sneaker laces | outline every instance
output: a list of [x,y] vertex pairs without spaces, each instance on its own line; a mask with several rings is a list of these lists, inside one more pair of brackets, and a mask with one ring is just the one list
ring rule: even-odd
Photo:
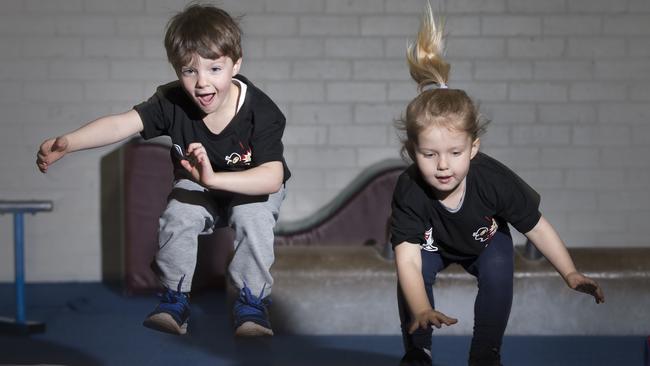
[[183,275],[180,280],[176,291],[167,288],[165,292],[159,295],[161,301],[161,305],[167,309],[175,311],[179,314],[183,313],[183,312],[188,305],[188,295],[182,292],[181,291],[182,285],[185,275]]
[[265,314],[266,308],[271,303],[270,299],[263,299],[263,295],[265,290],[266,284],[264,284],[259,296],[257,297],[253,295],[250,289],[244,281],[244,286],[240,292],[239,300],[235,306],[235,312],[241,315]]

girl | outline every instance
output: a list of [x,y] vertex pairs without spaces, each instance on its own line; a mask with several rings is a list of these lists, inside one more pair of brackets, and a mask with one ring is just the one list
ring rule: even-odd
[[402,152],[415,162],[400,176],[394,192],[392,207],[391,240],[395,250],[398,279],[398,299],[405,351],[401,365],[432,365],[431,348],[432,326],[452,325],[458,321],[435,309],[432,288],[437,273],[452,263],[457,263],[478,279],[478,292],[475,302],[475,323],[468,365],[500,365],[500,350],[511,307],[513,286],[513,245],[507,223],[527,236],[556,269],[570,288],[593,295],[597,304],[604,302],[603,292],[596,282],[578,272],[565,246],[554,229],[539,211],[540,197],[534,190],[504,165],[479,151],[480,137],[485,128],[476,106],[464,91],[447,88],[450,65],[442,58],[443,44],[443,30],[435,22],[431,7],[427,6],[419,31],[416,43],[409,46],[407,56],[411,76],[417,82],[420,93],[407,107],[405,118],[396,124],[403,136]]

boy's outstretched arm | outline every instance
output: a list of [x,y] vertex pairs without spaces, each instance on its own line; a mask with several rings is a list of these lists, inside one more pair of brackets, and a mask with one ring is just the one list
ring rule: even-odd
[[70,133],[57,137],[47,139],[41,144],[37,153],[36,165],[42,173],[46,173],[50,165],[54,163],[68,153],[80,150],[98,147],[108,145],[122,140],[143,130],[143,123],[138,113],[134,109],[120,114],[112,115],[99,118],[89,123]]
[[525,234],[529,240],[531,240],[544,256],[548,259],[565,281],[570,288],[582,292],[592,295],[597,303],[604,303],[604,294],[597,282],[577,271],[570,255],[566,247],[557,233],[550,223],[542,216],[539,221],[533,229]]
[[422,269],[421,252],[420,245],[404,242],[395,247],[396,262],[399,284],[406,299],[408,307],[411,312],[413,320],[409,328],[409,333],[412,333],[419,328],[425,329],[432,325],[440,328],[443,324],[448,326],[456,323],[457,319],[449,317],[444,314],[433,309],[426,295],[424,282],[421,271]]
[[193,177],[198,182],[209,189],[225,191],[247,195],[265,195],[274,193],[280,190],[283,183],[284,173],[282,162],[278,161],[272,161],[264,163],[256,167],[241,171],[229,172],[214,172],[204,147],[199,143],[193,143],[188,146],[187,151],[188,159],[181,160],[182,165]]

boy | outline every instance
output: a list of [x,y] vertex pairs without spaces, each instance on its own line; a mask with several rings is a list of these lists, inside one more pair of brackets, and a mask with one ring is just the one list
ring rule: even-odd
[[198,235],[210,233],[216,225],[228,225],[235,229],[234,254],[228,270],[230,282],[241,294],[234,302],[233,317],[236,336],[274,335],[269,322],[267,308],[273,280],[269,271],[274,259],[273,248],[273,229],[285,194],[284,185],[290,174],[283,157],[282,136],[286,120],[278,107],[246,78],[238,74],[242,60],[240,28],[227,12],[213,6],[194,4],[169,19],[164,42],[168,58],[179,80],[160,86],[150,99],[121,114],[102,117],[68,134],[46,140],[41,145],[37,157],[37,167],[45,174],[51,164],[70,152],[102,146],[120,141],[136,133],[147,139],[162,135],[171,136],[174,186],[166,208],[160,219],[159,248],[154,265],[166,290],[159,304],[143,323],[146,327],[174,334],[185,334],[190,313],[189,294],[196,262]]

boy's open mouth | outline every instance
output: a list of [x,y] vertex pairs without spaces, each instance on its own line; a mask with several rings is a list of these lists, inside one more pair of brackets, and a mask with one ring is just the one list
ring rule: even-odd
[[210,104],[214,98],[215,97],[215,93],[209,93],[211,94],[207,94],[197,95],[197,98],[202,106],[206,106]]

